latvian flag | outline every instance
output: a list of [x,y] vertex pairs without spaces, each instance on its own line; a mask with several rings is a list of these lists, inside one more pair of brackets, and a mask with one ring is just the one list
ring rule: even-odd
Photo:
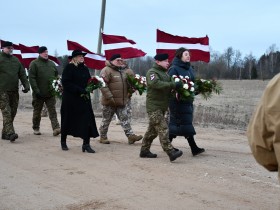
[[[25,68],[29,68],[30,63],[37,58],[38,58],[39,54],[38,53],[39,46],[31,46],[31,47],[23,45],[24,44],[19,44],[19,49],[21,50],[22,62]],[[53,61],[57,67],[59,64],[59,62],[57,58],[53,56],[49,55],[48,56],[49,60]]]
[[159,53],[167,53],[169,56],[169,60],[173,60],[175,53],[176,49],[181,48],[179,47],[184,47],[189,50],[190,50],[191,57],[191,61],[195,62],[196,61],[203,61],[208,63],[210,61],[209,40],[208,36],[204,37],[196,38],[192,38],[172,35],[157,29],[157,42],[158,46],[156,52]]
[[127,38],[123,36],[113,35],[107,35],[103,33],[102,35],[103,43],[106,59],[110,59],[111,56],[115,54],[120,54],[122,58],[127,59],[132,58],[141,57],[146,55],[146,53],[141,50],[136,48],[136,44],[133,40],[127,39]]
[[87,53],[85,57],[85,63],[88,67],[93,69],[100,70],[105,67],[105,60],[106,60],[104,56],[94,53],[88,50],[88,49],[76,42],[71,41],[67,40],[67,46],[69,51],[78,50],[80,50]]

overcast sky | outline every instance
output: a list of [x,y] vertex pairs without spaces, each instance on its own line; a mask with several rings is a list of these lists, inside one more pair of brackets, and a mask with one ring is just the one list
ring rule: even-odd
[[[104,34],[121,35],[133,40],[137,43],[137,47],[153,57],[157,49],[156,39],[156,28],[174,35],[193,37],[202,37],[208,34],[211,50],[223,53],[226,48],[231,47],[236,50],[240,50],[243,57],[251,53],[258,59],[274,43],[278,49],[280,45],[280,29],[279,25],[280,15],[280,0],[257,1],[249,0],[236,0],[232,1],[216,0],[171,0],[107,0],[104,30]],[[59,55],[71,54],[67,51],[66,39],[75,41],[83,45],[93,52],[97,52],[98,32],[100,23],[101,5],[102,0],[50,0],[46,1],[30,0],[0,0],[1,10],[0,35],[1,39],[23,44],[28,46],[41,45],[47,46],[51,55],[56,49]]]

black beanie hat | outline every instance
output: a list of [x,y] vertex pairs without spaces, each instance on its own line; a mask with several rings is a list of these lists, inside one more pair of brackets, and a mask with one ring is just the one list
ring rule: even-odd
[[13,46],[13,43],[12,42],[6,41],[6,43],[5,41],[1,47],[4,48],[5,47],[9,47]]
[[158,61],[162,61],[168,59],[168,54],[158,54],[154,56],[154,59]]
[[40,54],[46,51],[47,49],[48,48],[44,46],[40,46],[42,47],[39,47],[38,52]]
[[110,61],[112,61],[118,58],[121,58],[121,55],[119,54],[115,54],[111,56]]

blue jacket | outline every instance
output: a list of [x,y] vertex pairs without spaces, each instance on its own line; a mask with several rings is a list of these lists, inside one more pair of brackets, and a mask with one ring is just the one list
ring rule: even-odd
[[[193,101],[178,101],[174,96],[169,102],[170,117],[169,126],[169,132],[171,135],[180,136],[188,136],[195,135],[196,133],[192,123],[193,121]],[[184,77],[187,76],[193,81],[195,80],[195,74],[189,62],[186,63],[182,61],[182,60],[175,57],[168,72],[169,76],[175,75],[180,76],[180,75]]]

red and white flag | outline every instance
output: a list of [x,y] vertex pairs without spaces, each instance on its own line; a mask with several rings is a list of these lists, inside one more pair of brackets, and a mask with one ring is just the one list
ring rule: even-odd
[[30,63],[37,58],[38,58],[39,53],[38,55],[38,52],[39,46],[35,46],[29,47],[22,44],[19,44],[19,47],[21,51],[22,61],[22,63],[25,68],[29,68]]
[[190,50],[191,56],[191,61],[195,62],[196,61],[203,61],[208,63],[210,60],[209,40],[208,36],[204,37],[196,38],[192,38],[172,35],[157,29],[157,42],[158,46],[156,52],[159,53],[167,53],[169,56],[169,60],[173,60],[175,53],[176,49],[181,48],[179,47],[184,47]]
[[78,50],[80,50],[88,54],[85,55],[85,64],[90,68],[100,70],[105,67],[105,60],[106,60],[104,56],[94,53],[88,50],[88,49],[76,42],[71,41],[67,40],[67,46],[69,51]]
[[132,58],[141,57],[146,55],[146,53],[141,50],[136,48],[136,44],[133,40],[127,39],[127,38],[123,36],[111,35],[102,34],[103,43],[105,50],[104,49],[105,53],[106,59],[110,59],[111,56],[115,54],[120,54],[122,58],[127,59]]
[[[38,58],[39,54],[38,52],[39,46],[33,46],[29,47],[22,44],[19,44],[19,49],[21,50],[22,62],[25,68],[29,68],[30,63],[37,58]],[[59,60],[55,57],[51,55],[48,55],[49,60],[53,61],[57,67],[60,63]]]

